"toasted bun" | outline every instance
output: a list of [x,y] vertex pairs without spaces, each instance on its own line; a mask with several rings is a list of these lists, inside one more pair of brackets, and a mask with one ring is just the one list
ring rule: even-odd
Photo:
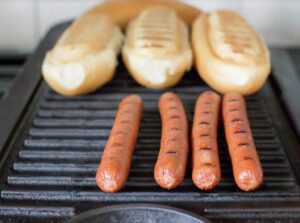
[[57,92],[64,95],[79,95],[94,91],[112,79],[117,63],[117,55],[120,49],[122,40],[122,34],[120,30],[106,15],[98,14],[85,14],[74,21],[70,27],[65,31],[56,44],[53,49],[48,52],[43,63],[42,70],[44,78],[51,88]]
[[156,89],[169,87],[174,85],[181,79],[185,72],[191,68],[192,64],[192,53],[188,39],[188,30],[186,25],[177,15],[173,9],[165,7],[151,7],[141,12],[139,16],[129,24],[127,29],[125,43],[122,50],[123,59],[127,68],[136,81],[147,87]]
[[271,66],[269,52],[267,47],[263,41],[256,32],[241,16],[234,12],[228,11],[217,11],[210,14],[203,14],[196,19],[192,28],[192,42],[195,58],[195,63],[199,74],[206,83],[216,90],[222,93],[235,92],[245,95],[251,94],[259,90],[263,85],[269,75]]
[[103,13],[107,14],[114,23],[118,25],[122,28],[125,29],[129,21],[133,19],[143,10],[149,7],[158,6],[164,6],[168,7],[173,8],[182,19],[190,26],[194,20],[201,12],[199,9],[193,7],[176,0],[110,0],[112,1],[107,1],[94,7],[87,11],[88,14],[94,13],[98,14],[99,13]]

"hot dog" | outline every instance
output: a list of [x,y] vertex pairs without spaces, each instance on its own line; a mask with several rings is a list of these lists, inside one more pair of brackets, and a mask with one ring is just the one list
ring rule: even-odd
[[139,96],[135,95],[131,95],[124,98],[121,102],[118,109],[111,133],[103,153],[102,159],[97,171],[96,176],[96,182],[100,189],[106,192],[115,192],[121,189],[125,184],[127,180],[129,173],[132,157],[134,151],[139,129],[140,121],[143,108],[143,104],[142,100]]
[[170,189],[174,188],[180,184],[184,178],[186,167],[188,155],[188,123],[184,108],[182,103],[180,99],[177,95],[173,93],[167,92],[162,95],[159,100],[158,104],[162,122],[162,134],[159,155],[155,166],[154,175],[156,181],[161,187],[166,189]]
[[232,164],[234,177],[235,181],[239,188],[245,191],[250,191],[255,189],[260,186],[263,181],[263,173],[261,165],[256,149],[247,116],[246,107],[245,102],[242,96],[236,93],[229,93],[224,96],[223,103],[223,116],[226,138],[227,143],[230,156]]
[[217,140],[217,136],[218,120],[220,108],[221,99],[219,95],[211,91],[208,91],[201,94],[198,98],[195,107],[194,118],[192,130],[192,135],[191,139],[192,145],[192,179],[195,185],[199,188],[203,190],[208,190],[213,188],[219,183],[221,176],[220,164],[219,159]]

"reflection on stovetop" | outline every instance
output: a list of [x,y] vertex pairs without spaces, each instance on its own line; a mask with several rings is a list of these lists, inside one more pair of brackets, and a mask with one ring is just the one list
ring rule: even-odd
[[0,100],[2,100],[5,95],[9,90],[11,85],[18,73],[20,73],[27,55],[21,55],[17,54],[11,55],[1,55],[0,53]]
[[297,75],[299,79],[300,82],[300,48],[290,48],[292,49],[288,49],[288,52],[297,70]]

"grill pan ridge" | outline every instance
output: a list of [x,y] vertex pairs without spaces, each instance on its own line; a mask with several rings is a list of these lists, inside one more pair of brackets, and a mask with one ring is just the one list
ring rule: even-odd
[[[49,89],[44,82],[38,83],[38,87],[25,112],[15,128],[11,141],[2,152],[0,184],[1,195],[0,202],[0,221],[7,222],[62,222],[79,213],[112,204],[145,202],[169,205],[185,209],[202,215],[215,222],[274,222],[274,218],[281,222],[300,222],[300,197],[298,177],[295,167],[290,164],[285,141],[299,145],[292,134],[287,130],[288,139],[283,140],[281,136],[282,129],[288,125],[286,119],[275,120],[278,116],[273,113],[280,113],[280,108],[276,103],[276,98],[269,83],[257,94],[246,98],[248,114],[259,155],[261,160],[265,178],[262,187],[254,192],[246,193],[239,190],[234,182],[229,157],[224,138],[223,128],[221,119],[218,133],[222,178],[219,185],[212,191],[200,191],[192,184],[190,166],[188,168],[184,182],[176,189],[168,191],[162,189],[154,182],[153,171],[160,144],[161,125],[157,105],[158,98],[164,91],[147,89],[138,85],[129,75],[120,61],[114,80],[94,93],[84,96],[68,97],[60,96]],[[126,188],[117,193],[111,194],[103,193],[97,188],[94,177],[113,122],[118,104],[123,97],[132,93],[139,94],[144,100],[144,110],[137,144]],[[190,127],[192,123],[195,100],[202,91],[210,89],[198,76],[195,70],[191,70],[176,87],[170,89],[179,95],[184,103]],[[43,55],[68,24],[67,23],[53,28],[43,42],[47,45],[39,48],[37,55]],[[33,65],[40,71],[33,76],[40,79],[41,59]]]

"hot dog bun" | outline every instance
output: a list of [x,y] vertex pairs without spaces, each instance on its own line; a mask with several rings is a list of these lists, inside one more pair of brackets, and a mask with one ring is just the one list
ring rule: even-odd
[[193,7],[183,3],[181,1],[171,0],[110,0],[112,1],[107,1],[96,6],[87,11],[88,14],[94,13],[98,14],[103,13],[107,14],[114,23],[118,25],[123,29],[125,29],[129,21],[133,19],[143,10],[149,7],[158,6],[164,6],[168,7],[173,8],[182,19],[190,26],[194,20],[201,12],[199,9]]
[[117,54],[120,49],[122,40],[122,34],[120,30],[105,14],[85,14],[73,22],[69,28],[65,30],[65,31],[56,44],[53,49],[48,52],[43,63],[42,70],[44,78],[51,88],[57,92],[64,95],[81,95],[95,90],[112,79],[117,63]]
[[137,18],[129,23],[126,34],[125,43],[122,49],[122,54],[125,65],[135,80],[144,86],[157,89],[170,87],[176,84],[181,79],[185,72],[191,68],[192,64],[192,51],[188,39],[188,29],[185,23],[177,16],[176,11],[171,8],[165,7],[151,7],[141,12]]
[[222,93],[235,92],[245,95],[251,94],[257,91],[262,87],[270,72],[270,58],[268,49],[266,45],[253,28],[236,12],[220,10],[209,14],[203,14],[198,17],[193,24],[192,29],[192,44],[195,56],[195,63],[200,76],[209,85],[216,90]]

